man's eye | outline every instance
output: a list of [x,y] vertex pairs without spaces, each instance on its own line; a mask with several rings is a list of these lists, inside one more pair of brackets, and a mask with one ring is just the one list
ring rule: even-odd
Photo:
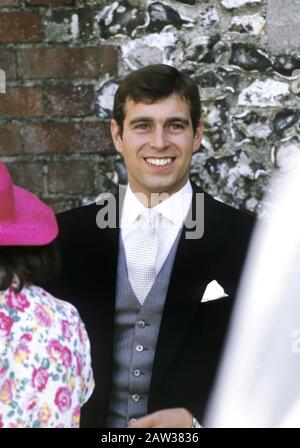
[[145,130],[146,129],[149,127],[149,124],[145,123],[139,123],[135,125],[134,128],[137,129]]
[[173,130],[180,130],[184,128],[184,127],[182,123],[171,123],[170,126]]

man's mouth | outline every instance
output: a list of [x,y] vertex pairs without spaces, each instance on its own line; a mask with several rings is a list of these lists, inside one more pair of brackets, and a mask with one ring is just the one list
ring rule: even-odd
[[146,157],[148,158],[144,158],[144,159],[148,164],[158,166],[166,166],[171,164],[175,158],[176,157],[168,157],[160,158]]

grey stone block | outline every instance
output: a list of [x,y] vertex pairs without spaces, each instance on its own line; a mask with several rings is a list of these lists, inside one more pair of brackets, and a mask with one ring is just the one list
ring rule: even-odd
[[300,53],[300,35],[299,31],[300,11],[300,0],[268,0],[267,15],[267,23],[269,47],[274,54],[289,53],[293,52]]

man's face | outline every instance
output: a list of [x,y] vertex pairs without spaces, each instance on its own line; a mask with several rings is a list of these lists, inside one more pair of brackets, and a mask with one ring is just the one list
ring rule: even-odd
[[185,184],[189,177],[190,164],[192,155],[199,147],[203,131],[203,124],[200,122],[194,136],[192,125],[189,106],[184,100],[177,96],[171,96],[151,104],[127,100],[125,104],[125,116],[122,137],[116,121],[112,120],[111,131],[116,150],[123,155],[128,172],[128,181],[133,192],[143,193],[149,198],[152,193],[160,193],[164,192],[170,195],[176,192]]

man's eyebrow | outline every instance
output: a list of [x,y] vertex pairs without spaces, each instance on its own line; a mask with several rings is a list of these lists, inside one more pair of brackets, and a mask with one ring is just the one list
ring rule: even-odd
[[138,118],[134,118],[131,120],[129,122],[130,125],[140,122],[152,122],[153,120],[152,118],[148,117],[136,117]]
[[190,124],[189,123],[189,120],[185,118],[179,117],[172,117],[167,120],[169,122],[180,122],[186,125]]
[[[181,117],[174,116],[167,119],[166,121],[170,123],[173,122],[180,122],[186,125],[190,124],[189,123],[189,120],[185,118]],[[144,116],[146,117],[140,117],[134,118],[131,120],[129,122],[130,125],[133,125],[139,122],[152,122],[153,120],[153,118]]]

